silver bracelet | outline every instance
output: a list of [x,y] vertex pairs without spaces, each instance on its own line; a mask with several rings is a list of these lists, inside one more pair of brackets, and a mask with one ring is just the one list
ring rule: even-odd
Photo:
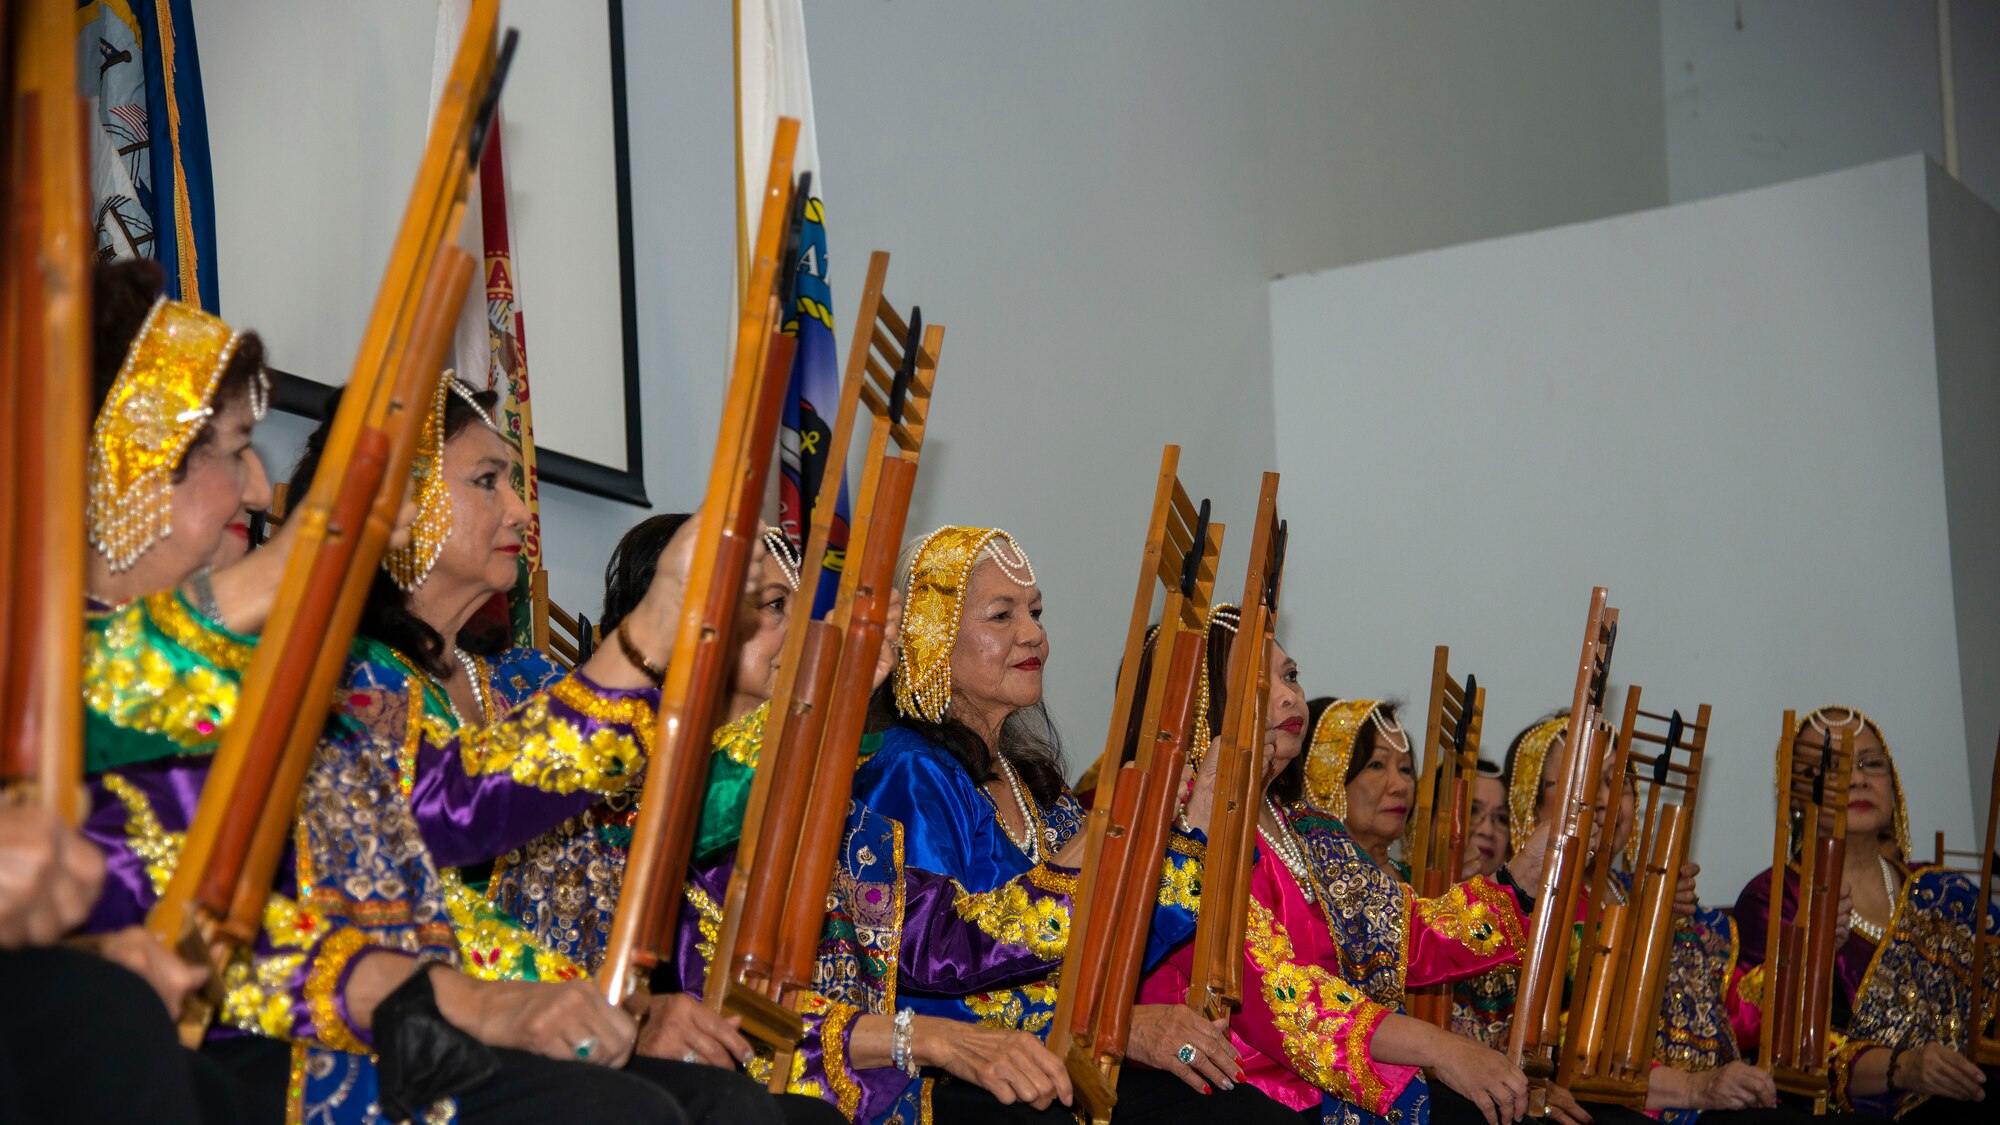
[[905,1008],[898,1011],[894,1017],[891,1045],[892,1063],[910,1078],[917,1078],[919,1069],[913,1052],[914,1010]]
[[210,578],[212,567],[204,565],[193,573],[186,582],[193,594],[194,608],[211,623],[218,625],[224,625],[220,608],[215,598]]

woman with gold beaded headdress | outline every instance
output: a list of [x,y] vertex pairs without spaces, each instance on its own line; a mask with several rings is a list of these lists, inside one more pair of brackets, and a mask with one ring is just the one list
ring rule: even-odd
[[[1070,1091],[1061,1061],[1038,1041],[1049,1033],[1083,841],[1083,814],[1064,780],[1060,750],[1042,704],[1044,665],[1051,653],[1036,570],[1020,542],[1001,529],[948,525],[910,542],[903,551],[897,580],[904,597],[901,650],[891,680],[875,693],[869,722],[882,744],[855,774],[855,807],[900,823],[900,859],[910,867],[948,878],[956,888],[949,918],[920,919],[894,904],[897,917],[877,923],[901,936],[893,1003],[944,1030],[934,1050],[962,1053],[1019,1052],[1012,1091],[919,1079],[910,1094],[939,1118],[1027,1119]],[[1135,1007],[1127,1059],[1118,1084],[1119,1113],[1193,1120],[1215,1112],[1289,1121],[1291,1114],[1235,1080],[1234,1054],[1226,1038],[1180,1003]],[[1211,783],[1198,785],[1172,838],[1148,935],[1148,964],[1191,937]],[[990,972],[965,970],[965,949],[979,937],[1013,949],[1019,956]],[[1215,1092],[1198,1107],[1185,1096],[1205,1086]],[[1010,1110],[995,1103],[995,1092],[1026,1104]]]
[[[1313,770],[1304,751],[1308,712],[1295,662],[1274,639],[1269,651],[1271,688],[1265,720],[1269,773],[1258,817],[1258,837],[1247,927],[1243,1006],[1229,1024],[1249,1082],[1277,1101],[1325,1120],[1422,1122],[1435,1117],[1439,1120],[1485,1120],[1480,1110],[1506,1112],[1526,1086],[1505,1058],[1403,1014],[1404,987],[1475,974],[1517,958],[1526,927],[1518,900],[1511,891],[1487,879],[1472,880],[1433,900],[1419,899],[1404,882],[1380,869],[1323,806],[1333,795],[1323,787],[1315,800]],[[1228,664],[1239,624],[1236,608],[1221,604],[1212,612],[1190,754],[1199,754],[1225,714]],[[1142,986],[1141,999],[1186,996],[1192,952],[1183,948],[1152,973]],[[1419,1067],[1435,1067],[1443,1086],[1428,1085]]]
[[[1834,1100],[1840,1107],[1895,1115],[1900,1120],[1960,1120],[2000,1071],[1976,1067],[1962,1056],[1973,1020],[1970,1008],[1971,941],[1978,895],[1971,879],[1940,867],[1911,863],[1908,813],[1894,758],[1879,724],[1856,707],[1835,705],[1815,709],[1797,720],[1795,738],[1831,742],[1851,733],[1854,756],[1849,791],[1843,892],[1850,902],[1844,941],[1837,933],[1835,1027],[1844,1034],[1832,1062]],[[1751,879],[1736,902],[1735,917],[1741,933],[1739,1037],[1755,1037],[1766,968],[1763,963],[1769,913],[1771,873],[1768,869]],[[1784,875],[1782,915],[1789,918],[1797,903],[1796,856]],[[2000,987],[2000,967],[1989,966],[1988,1002]],[[2000,909],[1980,922],[1989,933],[2000,929]]]
[[1311,738],[1306,756],[1306,802],[1341,821],[1347,832],[1375,863],[1408,882],[1408,864],[1391,856],[1391,847],[1403,841],[1410,824],[1410,809],[1415,797],[1415,773],[1409,737],[1397,719],[1395,703],[1376,700],[1337,700],[1327,696],[1314,701],[1309,710]]

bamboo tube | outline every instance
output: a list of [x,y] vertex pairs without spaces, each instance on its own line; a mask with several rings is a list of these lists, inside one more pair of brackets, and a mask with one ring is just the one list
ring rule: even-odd
[[1140,797],[1149,775],[1135,764],[1127,763],[1116,771],[1111,790],[1107,825],[1097,863],[1098,877],[1087,908],[1092,919],[1103,919],[1111,924],[1093,926],[1085,939],[1075,986],[1078,990],[1070,1015],[1070,1030],[1088,1038],[1094,1054],[1103,1054],[1096,1035],[1111,1009],[1123,1006],[1118,996],[1106,990],[1115,939],[1121,935],[1118,925],[1121,904],[1133,896],[1143,876],[1134,865],[1133,845]]

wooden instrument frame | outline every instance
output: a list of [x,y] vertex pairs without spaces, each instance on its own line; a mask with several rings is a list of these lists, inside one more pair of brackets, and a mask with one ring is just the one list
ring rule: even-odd
[[[1778,750],[1778,776],[1787,782],[1777,801],[1759,1038],[1758,1065],[1771,1074],[1781,1094],[1812,1099],[1816,1113],[1824,1111],[1830,1096],[1831,992],[1834,985],[1836,911],[1846,838],[1847,798],[1853,764],[1853,729],[1843,729],[1837,745],[1825,738],[1817,749],[1795,735],[1796,713],[1785,711]],[[1799,838],[1799,891],[1792,921],[1783,920],[1784,882],[1796,831]],[[1794,800],[1801,805],[1795,828],[1791,807]]]
[[1214,753],[1219,755],[1203,880],[1203,904],[1194,939],[1191,981],[1185,1003],[1205,1019],[1225,1019],[1241,1007],[1251,869],[1264,784],[1264,736],[1269,687],[1268,647],[1273,636],[1286,533],[1277,516],[1278,473],[1266,472],[1263,477],[1246,574],[1239,628],[1230,652],[1227,696]]
[[[1419,776],[1410,861],[1413,882],[1422,897],[1437,898],[1459,881],[1483,724],[1485,691],[1469,673],[1462,682],[1450,674],[1448,645],[1435,648],[1422,769]],[[1449,1029],[1452,1015],[1452,986],[1445,983],[1409,989],[1405,1000],[1412,1017]]]
[[348,654],[349,643],[402,503],[418,437],[475,264],[455,242],[514,36],[496,53],[498,0],[474,0],[428,139],[391,258],[313,486],[288,515],[301,523],[255,657],[241,682],[237,719],[223,735],[173,877],[148,916],[147,928],[159,941],[210,971],[210,987],[182,1012],[181,1037],[191,1047],[201,1040],[214,1008],[222,965],[257,933],[280,855],[291,834],[295,802]]
[[[1071,909],[1071,926],[1058,979],[1057,1001],[1047,1042],[1065,1065],[1084,1116],[1097,1125],[1110,1121],[1130,1027],[1130,1015],[1171,823],[1179,807],[1177,786],[1188,751],[1224,527],[1211,521],[1206,500],[1197,509],[1177,474],[1180,448],[1169,443],[1163,450],[1105,748],[1099,760],[1100,795],[1086,822],[1085,855]],[[1160,626],[1146,660],[1155,589],[1164,591]],[[1135,758],[1119,765],[1136,733]]]
[[1550,819],[1553,825],[1530,924],[1529,945],[1522,958],[1516,1004],[1507,1053],[1529,1078],[1529,1113],[1537,1117],[1547,1113],[1547,1088],[1556,1078],[1555,1054],[1560,1035],[1563,987],[1574,920],[1592,834],[1600,768],[1609,737],[1599,718],[1616,635],[1618,611],[1607,607],[1607,591],[1602,586],[1592,588],[1569,719],[1565,730],[1556,799]]
[[610,1003],[620,1004],[646,984],[645,977],[674,940],[683,880],[706,779],[716,709],[726,688],[744,576],[760,540],[759,509],[775,443],[777,424],[795,340],[783,334],[775,289],[794,187],[792,169],[799,128],[796,118],[778,118],[748,285],[740,310],[730,378],[696,538],[682,615],[662,692],[657,731],[606,953],[595,982]]
[[0,156],[6,163],[0,242],[4,244],[4,308],[0,308],[0,419],[8,438],[0,455],[0,526],[8,531],[0,549],[0,638],[7,642],[7,663],[0,671],[0,803],[38,804],[74,827],[86,816],[81,696],[82,634],[79,617],[84,604],[86,465],[91,375],[91,231],[84,101],[77,94],[73,4],[44,0],[23,0],[0,17],[0,66],[6,70],[7,106],[0,128]]
[[[1711,708],[1703,703],[1690,724],[1677,711],[1664,715],[1640,709],[1642,689],[1636,685],[1628,688],[1609,775],[1617,780],[1612,796],[1617,801],[1628,784],[1635,790],[1634,842],[1641,869],[1634,872],[1633,895],[1627,903],[1612,903],[1609,892],[1615,858],[1609,828],[1590,864],[1588,907],[1583,923],[1584,946],[1561,1049],[1558,1083],[1579,1098],[1622,1105],[1643,1111],[1656,1040],[1655,1033],[1673,940],[1673,904],[1681,866],[1687,859]],[[1642,719],[1665,728],[1658,732],[1641,726]],[[1676,749],[1685,753],[1685,764],[1671,760]],[[1652,752],[1634,749],[1635,743],[1659,748]]]

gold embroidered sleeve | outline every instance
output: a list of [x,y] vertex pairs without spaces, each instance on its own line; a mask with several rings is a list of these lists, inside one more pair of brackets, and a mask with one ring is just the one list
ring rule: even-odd
[[645,763],[657,719],[655,706],[648,696],[601,692],[573,673],[522,705],[499,722],[484,728],[464,728],[459,737],[459,757],[465,773],[473,778],[504,773],[519,784],[562,795],[587,790],[608,795],[621,791]]
[[1199,913],[1201,882],[1204,863],[1201,855],[1179,850],[1169,850],[1163,863],[1157,901],[1160,907],[1178,908],[1194,913]]
[[316,1038],[332,1049],[364,1055],[370,1051],[346,1020],[338,996],[338,990],[348,967],[356,957],[371,948],[372,944],[364,932],[352,929],[341,929],[323,942],[312,959],[305,990]]
[[1031,893],[1031,882],[1026,879],[1015,879],[992,891],[976,893],[965,890],[954,881],[953,907],[957,914],[989,937],[1006,944],[1027,948],[1038,958],[1052,961],[1062,958],[1070,932],[1071,914],[1068,902],[1055,893]]
[[1440,939],[1461,945],[1482,958],[1511,950],[1517,956],[1526,943],[1522,919],[1512,893],[1487,879],[1475,879],[1453,886],[1444,895],[1427,899],[1412,896],[1413,934],[1418,926]]
[[[1316,964],[1299,962],[1289,935],[1263,903],[1251,901],[1246,936],[1249,973],[1245,980],[1246,1007],[1239,1019],[1239,1032],[1261,1049],[1273,1046],[1294,1072],[1328,1094],[1377,1114],[1384,1113],[1415,1073],[1413,1068],[1378,1066],[1368,1053],[1374,1031],[1389,1010],[1368,999],[1357,989]],[[1274,1034],[1279,1043],[1268,1043]]]
[[255,649],[248,640],[227,633],[196,615],[176,594],[154,595],[90,620],[84,646],[83,692],[92,731],[87,747],[87,768],[94,772],[121,764],[212,747],[234,716],[238,698],[238,680]]

